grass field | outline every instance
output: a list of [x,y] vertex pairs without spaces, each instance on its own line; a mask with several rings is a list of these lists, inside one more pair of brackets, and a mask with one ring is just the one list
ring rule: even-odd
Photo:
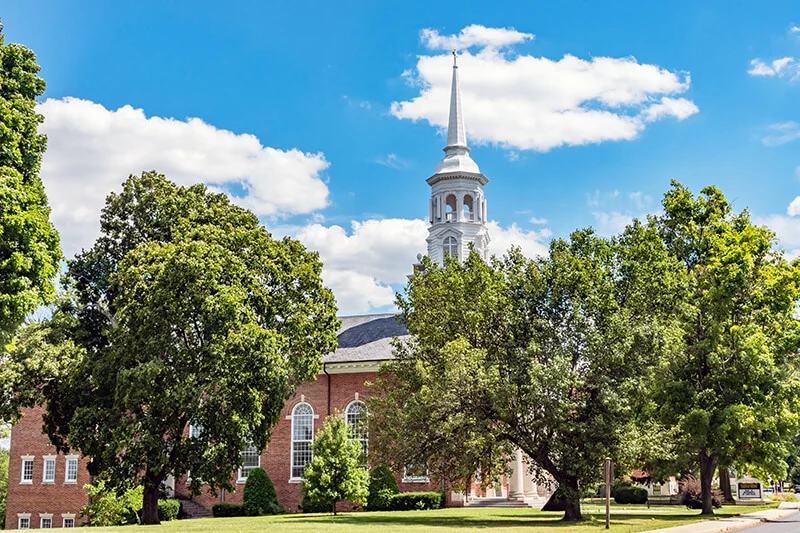
[[[568,532],[587,533],[604,531],[604,517],[598,506],[586,506],[583,515],[588,519],[578,524],[565,524],[560,519],[563,513],[549,513],[523,508],[446,509],[431,511],[383,512],[368,513],[362,512],[345,513],[335,517],[324,514],[294,514],[264,517],[203,519],[167,522],[160,526],[148,527],[147,532],[172,533],[248,533],[263,532],[296,533],[372,533],[413,531],[466,532],[476,531],[542,533]],[[648,510],[645,506],[631,505],[625,508],[613,508],[611,532],[616,533],[632,533],[680,525],[705,519],[699,515],[699,511],[691,511],[684,508],[662,506]],[[758,507],[748,506],[727,506],[717,511],[716,518],[720,518],[777,507],[777,503]],[[115,528],[93,528],[89,531],[130,532],[139,528],[135,525]]]

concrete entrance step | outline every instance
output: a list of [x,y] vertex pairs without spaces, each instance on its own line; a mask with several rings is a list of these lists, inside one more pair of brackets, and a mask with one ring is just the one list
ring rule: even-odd
[[182,511],[187,519],[206,518],[212,517],[212,511],[192,500],[185,500],[181,499],[181,505]]
[[519,500],[506,498],[507,497],[477,497],[479,498],[474,498],[465,503],[465,507],[480,508],[514,508],[525,507],[528,505],[524,502]]

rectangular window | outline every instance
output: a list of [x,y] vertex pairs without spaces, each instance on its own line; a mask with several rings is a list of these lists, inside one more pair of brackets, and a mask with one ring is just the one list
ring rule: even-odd
[[428,482],[429,480],[427,465],[423,464],[407,464],[404,469],[403,482],[417,483]]
[[260,455],[255,447],[249,447],[242,451],[241,453],[243,461],[242,467],[238,470],[238,482],[245,482],[251,470],[260,467]]
[[30,529],[30,517],[28,516],[20,516],[18,519],[18,529]]
[[55,457],[49,456],[45,456],[43,464],[43,472],[42,483],[54,483],[55,479]]
[[41,518],[40,519],[40,528],[43,529],[48,529],[52,528],[52,517],[43,517]]
[[65,517],[63,518],[62,527],[65,528],[74,528],[75,523],[74,521],[74,517]]
[[27,484],[31,484],[33,479],[33,466],[34,460],[32,456],[27,456],[22,458],[21,483]]
[[203,426],[199,425],[194,425],[190,424],[189,429],[189,437],[192,439],[200,438],[201,435],[203,430]]
[[78,465],[78,458],[74,456],[68,456],[66,460],[65,483],[77,483]]

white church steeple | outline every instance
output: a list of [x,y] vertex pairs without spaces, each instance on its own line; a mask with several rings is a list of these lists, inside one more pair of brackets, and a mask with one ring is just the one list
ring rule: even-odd
[[446,255],[457,256],[462,260],[467,256],[469,243],[473,244],[476,251],[486,260],[488,256],[489,235],[486,226],[486,202],[482,187],[489,181],[480,171],[478,166],[469,155],[461,103],[456,52],[453,51],[454,58],[447,140],[444,157],[437,166],[434,174],[426,181],[431,187],[430,213],[429,220],[431,224],[427,240],[429,257],[436,262],[442,263]]

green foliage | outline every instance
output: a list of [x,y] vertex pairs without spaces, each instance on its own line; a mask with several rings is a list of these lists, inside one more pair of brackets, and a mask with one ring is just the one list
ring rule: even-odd
[[679,288],[677,313],[681,329],[681,342],[660,370],[662,375],[653,390],[657,416],[661,423],[672,429],[678,457],[694,458],[694,467],[699,466],[705,502],[703,513],[712,513],[711,482],[718,464],[782,480],[786,472],[785,458],[791,450],[791,438],[796,435],[800,416],[800,376],[797,372],[800,331],[795,314],[800,294],[800,262],[788,263],[775,245],[774,233],[765,227],[753,224],[747,211],[734,213],[731,205],[716,187],[705,187],[697,197],[676,181],[663,200],[664,214],[650,221],[659,231],[670,254],[681,263],[686,274],[686,284]]
[[243,504],[247,515],[252,516],[256,516],[270,514],[278,514],[283,512],[277,500],[277,494],[273,483],[267,473],[262,468],[254,468],[248,475],[243,492]]
[[644,488],[636,486],[621,486],[616,488],[614,496],[614,502],[621,504],[643,504],[647,502],[648,498],[648,491]]
[[485,262],[473,252],[463,263],[450,259],[443,267],[424,260],[425,273],[416,273],[397,303],[412,340],[396,343],[395,360],[383,365],[377,392],[368,402],[375,436],[371,442],[374,459],[398,469],[406,462],[428,463],[433,476],[457,481],[463,486],[477,470],[488,481],[503,473],[503,455],[518,446],[531,458],[542,481],[548,471],[568,500],[566,519],[580,519],[580,490],[601,481],[603,460],[608,455],[620,462],[629,423],[644,401],[653,364],[676,340],[669,314],[674,304],[669,290],[680,283],[680,265],[668,256],[657,231],[635,223],[616,239],[601,239],[588,230],[576,231],[569,240],[554,239],[547,256],[529,260],[513,249],[504,261]]
[[130,488],[120,495],[108,488],[103,480],[97,480],[92,484],[83,485],[90,501],[81,511],[81,517],[87,517],[91,525],[104,527],[140,523],[139,512],[142,508],[143,498],[143,487]]
[[326,503],[322,503],[312,500],[305,492],[302,497],[301,503],[300,507],[301,507],[303,513],[331,513],[331,507]]
[[[101,216],[101,235],[92,248],[69,261],[65,282],[71,299],[55,311],[47,326],[64,337],[64,343],[40,333],[39,350],[72,353],[69,342],[82,354],[70,363],[67,376],[41,380],[53,385],[38,389],[38,400],[47,405],[45,423],[48,434],[60,450],[74,449],[91,458],[90,472],[119,490],[136,484],[145,486],[143,523],[157,523],[157,490],[168,474],[180,478],[192,471],[191,491],[198,494],[202,484],[232,490],[230,473],[242,462],[240,451],[249,446],[264,449],[284,402],[299,383],[312,379],[320,371],[322,355],[335,349],[338,324],[333,296],[322,284],[319,258],[293,239],[274,240],[251,212],[233,205],[225,195],[212,193],[202,185],[179,187],[154,171],[127,178],[121,192],[109,194]],[[186,429],[190,423],[204,427],[200,437],[189,438]],[[36,354],[34,346],[25,353]]]
[[213,517],[233,517],[246,516],[247,514],[245,511],[244,506],[240,504],[230,503],[217,503],[212,505],[212,513]]
[[[610,496],[614,498],[617,490],[633,486],[631,482],[620,479],[617,479],[612,482],[610,489]],[[601,485],[601,493],[604,497],[605,493],[605,485]]]
[[[45,91],[45,83],[38,75],[40,68],[32,51],[19,44],[5,44],[0,24],[0,368],[4,363],[3,349],[25,317],[40,305],[49,302],[56,293],[52,281],[58,271],[61,254],[58,235],[49,219],[50,210],[39,174],[41,158],[46,146],[46,136],[37,133],[37,128],[44,118],[35,111],[36,99]],[[0,421],[7,414],[0,411]],[[0,380],[0,388],[7,386]]]
[[180,501],[176,499],[169,499],[163,500],[158,500],[158,513],[160,521],[169,521],[178,519],[180,513],[181,505]]
[[[701,481],[691,476],[681,482],[678,497],[678,502],[683,505],[691,509],[702,509],[704,504],[703,491]],[[713,508],[718,508],[722,507],[723,501],[723,496],[721,491],[711,491],[711,500]]]
[[9,464],[9,450],[0,447],[0,526],[4,526],[7,503],[8,476]]
[[422,510],[439,509],[444,507],[445,500],[444,493],[431,491],[429,492],[405,492],[393,495],[390,501],[390,509],[395,511],[414,510]]
[[377,466],[371,471],[368,489],[368,495],[365,510],[374,511],[388,510],[391,497],[400,492],[396,479],[390,470],[384,466]]
[[324,426],[316,435],[312,444],[312,460],[306,464],[304,472],[303,494],[310,504],[325,506],[336,515],[336,503],[345,500],[362,505],[366,502],[368,494],[369,472],[360,465],[362,453],[361,443],[353,438],[341,413],[336,413],[326,418]]

